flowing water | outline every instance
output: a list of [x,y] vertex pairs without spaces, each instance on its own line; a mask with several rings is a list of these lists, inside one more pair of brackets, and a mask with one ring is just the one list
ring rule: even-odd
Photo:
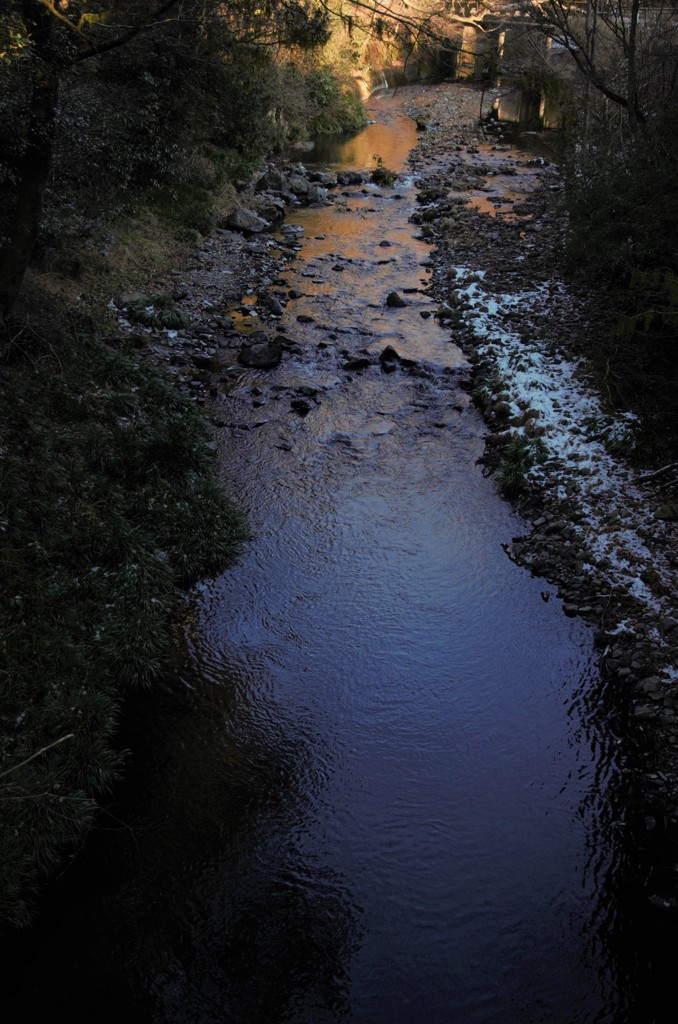
[[[227,423],[218,436],[224,479],[248,509],[254,536],[236,567],[196,588],[190,602],[189,653],[174,687],[138,712],[134,790],[108,827],[126,850],[69,891],[69,911],[57,910],[39,962],[50,995],[51,1019],[253,1024],[509,1024],[619,1022],[624,1001],[614,958],[606,941],[614,911],[616,745],[596,720],[599,680],[588,626],[565,617],[551,588],[511,564],[501,546],[524,528],[479,469],[484,427],[467,396],[465,359],[432,315],[426,287],[428,250],[408,221],[416,195],[407,175],[394,190],[349,187],[332,207],[300,211],[289,219],[304,227],[301,255],[284,277],[303,297],[290,301],[281,325],[293,344],[276,371],[235,370],[215,409]],[[337,155],[334,166],[371,166],[374,154],[399,170],[416,140],[413,127],[387,96],[374,100],[375,123]],[[389,343],[407,360],[382,367],[374,357]],[[409,305],[388,309],[385,296],[397,288]],[[23,1010],[40,998],[26,984],[20,997]]]

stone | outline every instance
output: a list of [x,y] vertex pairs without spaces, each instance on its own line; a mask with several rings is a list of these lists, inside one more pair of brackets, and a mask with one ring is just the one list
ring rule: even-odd
[[307,191],[306,198],[309,204],[323,204],[327,199],[327,190],[319,185],[317,184],[310,184]]
[[309,193],[310,184],[307,178],[298,174],[293,174],[289,180],[289,190],[296,196],[305,196]]
[[667,502],[658,508],[655,513],[655,517],[662,520],[672,522],[678,521],[678,502]]
[[242,207],[233,211],[226,219],[226,224],[229,229],[248,233],[259,233],[265,231],[269,226],[266,221],[253,211]]
[[277,226],[281,224],[284,219],[286,211],[284,201],[272,198],[262,203],[258,206],[258,213],[272,225]]
[[386,363],[392,364],[399,361],[399,355],[393,346],[387,345],[379,355],[379,360],[382,365]]
[[370,358],[365,357],[357,357],[350,359],[343,365],[343,369],[351,371],[359,371],[368,368],[371,364]]
[[216,356],[216,351],[213,349],[207,349],[201,352],[197,351],[190,354],[190,358],[192,362],[196,367],[204,369],[211,369],[214,367]]
[[391,291],[386,298],[386,305],[391,308],[395,308],[404,307],[408,305],[407,301],[400,296],[397,291]]
[[327,172],[317,172],[310,172],[308,176],[311,182],[316,183],[326,188],[337,186],[337,176]]
[[365,180],[362,173],[355,171],[342,171],[337,174],[337,183],[343,185],[353,185],[362,184]]
[[282,357],[282,344],[276,339],[270,339],[261,331],[252,336],[251,342],[242,348],[238,356],[238,362],[243,366],[260,369],[269,369],[279,365]]
[[256,183],[255,188],[258,191],[275,191],[284,192],[289,189],[289,183],[284,173],[278,168],[274,167],[270,167]]

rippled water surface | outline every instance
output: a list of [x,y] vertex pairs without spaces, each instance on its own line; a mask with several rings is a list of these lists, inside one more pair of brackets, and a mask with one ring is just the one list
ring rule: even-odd
[[[597,685],[588,629],[563,617],[558,601],[544,601],[542,584],[510,564],[500,545],[522,529],[476,466],[482,451],[481,425],[462,387],[464,358],[434,318],[421,316],[434,308],[425,292],[427,249],[407,219],[413,203],[412,183],[402,179],[395,191],[349,187],[334,208],[299,212],[293,219],[305,228],[300,278],[304,296],[289,306],[284,327],[300,348],[276,373],[277,395],[259,373],[241,376],[226,401],[240,410],[243,427],[222,439],[223,464],[250,511],[256,540],[235,570],[201,588],[194,645],[196,670],[219,687],[236,677],[239,696],[262,731],[277,721],[277,750],[292,774],[289,802],[266,837],[262,868],[269,884],[283,878],[320,919],[312,927],[334,933],[328,944],[308,947],[314,964],[337,957],[330,992],[318,993],[301,972],[294,997],[275,1006],[282,1019],[414,1023],[597,1020],[614,1002],[609,971],[590,958],[600,881],[609,856],[598,822],[611,755],[588,719],[585,696]],[[411,122],[395,118],[386,99],[380,122],[338,154],[337,165],[369,166],[374,153],[399,170],[415,138]],[[380,352],[387,342],[424,367],[423,375],[402,370],[387,375],[377,366],[347,374],[344,360]],[[320,388],[304,418],[290,414],[288,396],[309,383]],[[383,302],[391,288],[406,296],[408,307],[389,310]],[[263,390],[254,413],[250,411],[252,387]],[[267,860],[273,835],[281,859]]]
[[[71,956],[69,989],[55,976],[51,986],[78,1021],[96,1004],[98,1018],[180,1022],[407,1024],[565,1024],[618,1021],[623,998],[604,930],[612,912],[609,879],[617,855],[610,809],[616,774],[613,742],[595,724],[596,667],[587,626],[564,617],[554,592],[509,562],[501,546],[524,528],[481,473],[482,426],[466,395],[464,357],[429,313],[435,308],[425,293],[427,249],[407,219],[415,201],[413,183],[405,179],[392,191],[352,186],[335,206],[292,215],[306,230],[300,258],[285,279],[305,295],[289,304],[282,326],[295,345],[276,371],[237,371],[215,406],[229,422],[218,438],[224,478],[249,510],[254,535],[237,567],[197,588],[191,602],[190,655],[176,689],[154,704],[151,733],[144,722],[135,795],[129,797],[136,830],[124,856],[76,912],[89,921],[87,948],[61,945]],[[346,165],[370,165],[374,152],[398,169],[416,140],[413,127],[385,98],[374,102],[375,125],[339,157]],[[388,343],[413,362],[386,373],[375,359]],[[384,298],[396,288],[410,304],[390,310]],[[374,364],[360,370],[349,365],[366,350]]]

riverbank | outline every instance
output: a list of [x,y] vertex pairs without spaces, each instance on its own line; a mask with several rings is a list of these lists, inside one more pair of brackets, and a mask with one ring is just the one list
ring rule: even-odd
[[611,330],[610,315],[595,293],[573,288],[560,270],[564,224],[556,200],[562,186],[558,170],[545,156],[518,153],[497,134],[478,130],[479,91],[460,85],[444,85],[431,89],[410,111],[426,129],[412,160],[420,191],[422,233],[432,241],[434,273],[431,290],[440,304],[439,315],[474,365],[474,396],[489,426],[485,464],[532,528],[506,543],[507,556],[556,586],[565,615],[578,615],[595,625],[602,672],[608,681],[609,708],[630,747],[631,827],[648,853],[650,871],[646,895],[655,907],[674,910],[678,904],[673,866],[660,872],[656,860],[665,861],[664,846],[678,838],[678,616],[674,601],[678,590],[677,511],[671,475],[630,459],[641,424],[633,414],[609,410],[603,398],[603,384],[585,358],[598,332]]

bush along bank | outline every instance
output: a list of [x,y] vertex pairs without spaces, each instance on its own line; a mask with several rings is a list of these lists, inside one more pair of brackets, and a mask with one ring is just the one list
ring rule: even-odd
[[5,368],[0,389],[2,480],[0,523],[3,534],[1,741],[0,752],[0,857],[3,863],[0,914],[4,928],[28,924],[40,888],[83,839],[125,762],[116,745],[116,720],[126,691],[159,681],[171,647],[172,625],[180,608],[181,590],[193,579],[221,568],[234,556],[247,529],[243,517],[217,483],[208,431],[202,417],[134,349],[96,339],[90,325],[64,313],[57,324],[53,305],[47,319],[33,318],[13,345],[14,362]]
[[629,754],[626,767],[629,798],[627,832],[644,861],[638,882],[651,906],[661,912],[678,910],[678,890],[672,850],[678,837],[678,593],[677,514],[675,467],[643,466],[639,455],[643,424],[635,414],[608,407],[597,370],[583,355],[601,330],[610,330],[611,314],[595,291],[576,289],[559,273],[562,223],[554,201],[562,186],[559,171],[543,158],[514,152],[498,138],[485,137],[477,127],[478,95],[460,86],[429,96],[428,126],[413,160],[418,177],[420,207],[413,219],[432,242],[433,286],[441,320],[472,362],[474,396],[489,426],[484,467],[531,525],[506,545],[507,555],[556,586],[565,614],[582,616],[595,627],[608,708],[612,708]]
[[[116,735],[118,715],[128,689],[159,682],[169,655],[183,588],[196,579],[224,568],[247,533],[246,522],[217,479],[209,425],[200,413],[231,306],[268,272],[267,238],[257,233],[281,221],[286,203],[325,201],[324,188],[293,165],[284,179],[284,199],[262,183],[257,191],[256,213],[244,214],[231,181],[251,176],[265,148],[262,141],[229,162],[222,150],[196,151],[179,186],[174,181],[164,206],[158,188],[150,197],[133,187],[128,197],[134,218],[105,203],[77,240],[71,231],[55,231],[48,261],[44,243],[51,210],[50,202],[27,288],[2,338],[2,349],[9,354],[0,389],[1,524],[3,535],[2,647],[4,660],[0,701],[0,859],[0,929],[26,926],[31,921],[41,888],[81,844],[125,764]],[[316,73],[309,78],[314,102],[300,105],[304,125],[321,111],[326,130],[362,126],[365,114],[359,101],[342,90],[330,72]],[[190,274],[169,268],[187,263],[203,283],[213,271],[209,289],[196,297]],[[112,295],[124,329],[112,332],[106,303]],[[288,126],[265,140],[268,145],[291,133]],[[287,236],[291,254],[295,233]]]
[[[223,569],[248,533],[245,520],[217,478],[210,426],[200,410],[219,371],[221,349],[256,349],[257,337],[235,331],[234,317],[247,316],[253,324],[275,324],[277,304],[289,301],[285,291],[271,291],[273,275],[296,254],[298,230],[292,225],[274,242],[271,232],[292,205],[328,202],[326,190],[338,184],[336,175],[315,178],[296,162],[281,171],[271,164],[255,175],[253,187],[229,198],[219,227],[189,252],[167,244],[157,223],[135,239],[137,253],[148,265],[143,291],[116,291],[106,319],[98,312],[98,324],[42,293],[38,274],[11,325],[10,356],[0,387],[0,442],[2,462],[3,604],[0,774],[2,885],[0,892],[0,928],[22,927],[31,921],[41,888],[81,843],[125,765],[116,736],[118,713],[129,689],[159,683],[169,655],[183,588],[198,578]],[[125,265],[107,279],[122,284]],[[184,268],[171,270],[170,259]]]

